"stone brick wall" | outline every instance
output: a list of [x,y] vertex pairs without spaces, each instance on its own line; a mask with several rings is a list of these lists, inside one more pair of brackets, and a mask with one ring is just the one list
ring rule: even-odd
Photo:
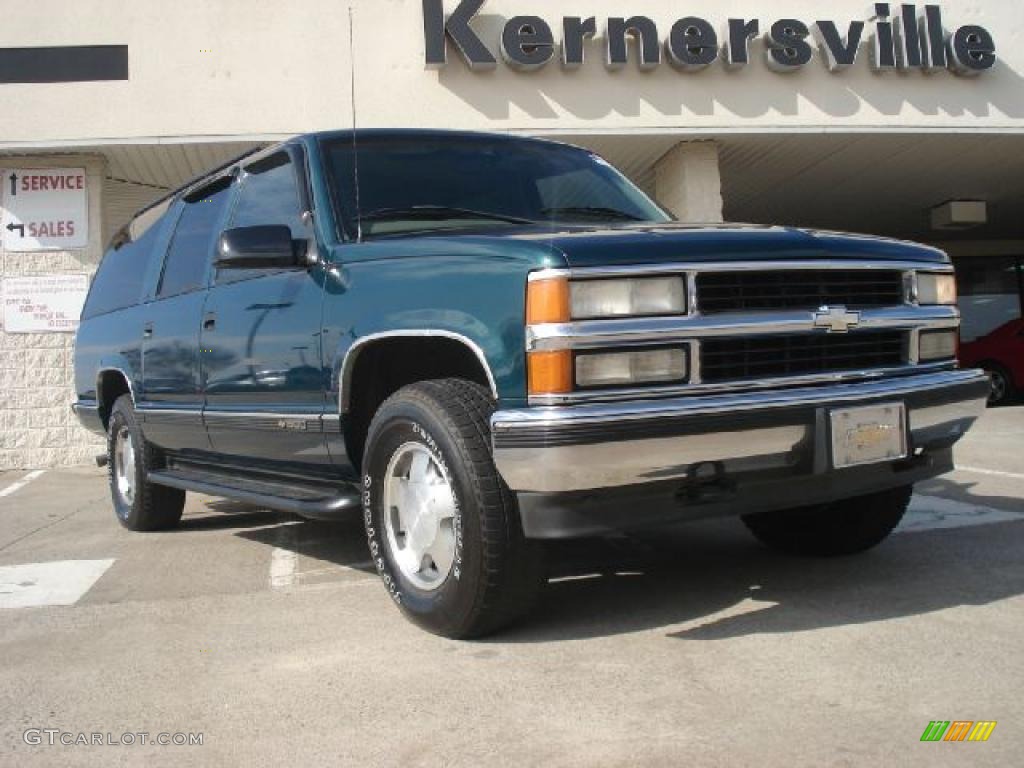
[[[69,408],[73,399],[73,333],[14,334],[0,328],[0,470],[48,467],[88,462],[103,449],[103,441],[82,429]],[[0,167],[85,167],[87,176],[89,212],[89,242],[86,248],[74,251],[23,253],[5,251],[0,245],[0,277],[78,273],[92,274],[102,255],[104,230],[102,221],[104,178],[104,161],[101,157],[74,155],[43,156],[0,156]]]

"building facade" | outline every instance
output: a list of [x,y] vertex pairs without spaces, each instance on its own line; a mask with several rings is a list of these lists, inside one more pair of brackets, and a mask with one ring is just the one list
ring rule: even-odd
[[271,0],[77,0],[38,0],[0,25],[0,184],[0,276],[4,289],[0,356],[0,470],[83,462],[103,448],[71,419],[70,363],[76,306],[110,236],[138,209],[197,174],[256,146],[305,131],[356,126],[459,128],[541,135],[592,147],[685,221],[737,220],[846,230],[926,241],[949,250],[959,269],[965,340],[978,337],[1021,314],[1024,201],[1024,14],[1013,0],[950,0],[935,4],[737,0],[684,4],[662,0],[564,0],[304,0],[292,4]]

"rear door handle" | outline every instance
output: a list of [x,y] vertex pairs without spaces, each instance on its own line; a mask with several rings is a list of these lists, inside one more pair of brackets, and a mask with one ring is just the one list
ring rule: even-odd
[[153,325],[150,321],[144,325],[143,330],[143,338],[146,339],[151,338],[153,334]]
[[214,330],[216,325],[216,317],[214,313],[209,313],[204,317],[203,324],[203,330]]

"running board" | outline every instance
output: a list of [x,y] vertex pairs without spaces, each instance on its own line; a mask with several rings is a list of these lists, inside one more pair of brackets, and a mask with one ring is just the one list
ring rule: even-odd
[[[262,490],[240,487],[232,482],[247,482],[243,478],[219,477],[209,472],[191,472],[179,469],[149,471],[147,479],[157,484],[229,499],[277,510],[293,513],[308,519],[326,521],[350,518],[351,512],[361,507],[360,493],[354,489],[331,496],[313,496],[324,489],[299,489],[293,485],[280,485],[264,480],[254,481],[249,485],[258,485]],[[298,498],[287,494],[289,490],[298,491],[306,498]]]

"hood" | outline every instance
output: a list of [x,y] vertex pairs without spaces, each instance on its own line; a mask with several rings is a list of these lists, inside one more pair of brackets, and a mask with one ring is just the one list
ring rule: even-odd
[[548,245],[563,254],[570,267],[627,265],[669,262],[829,259],[892,261],[903,260],[948,264],[948,257],[940,250],[919,244],[866,235],[848,234],[771,226],[734,224],[698,225],[664,223],[580,228],[510,233],[506,237]]

